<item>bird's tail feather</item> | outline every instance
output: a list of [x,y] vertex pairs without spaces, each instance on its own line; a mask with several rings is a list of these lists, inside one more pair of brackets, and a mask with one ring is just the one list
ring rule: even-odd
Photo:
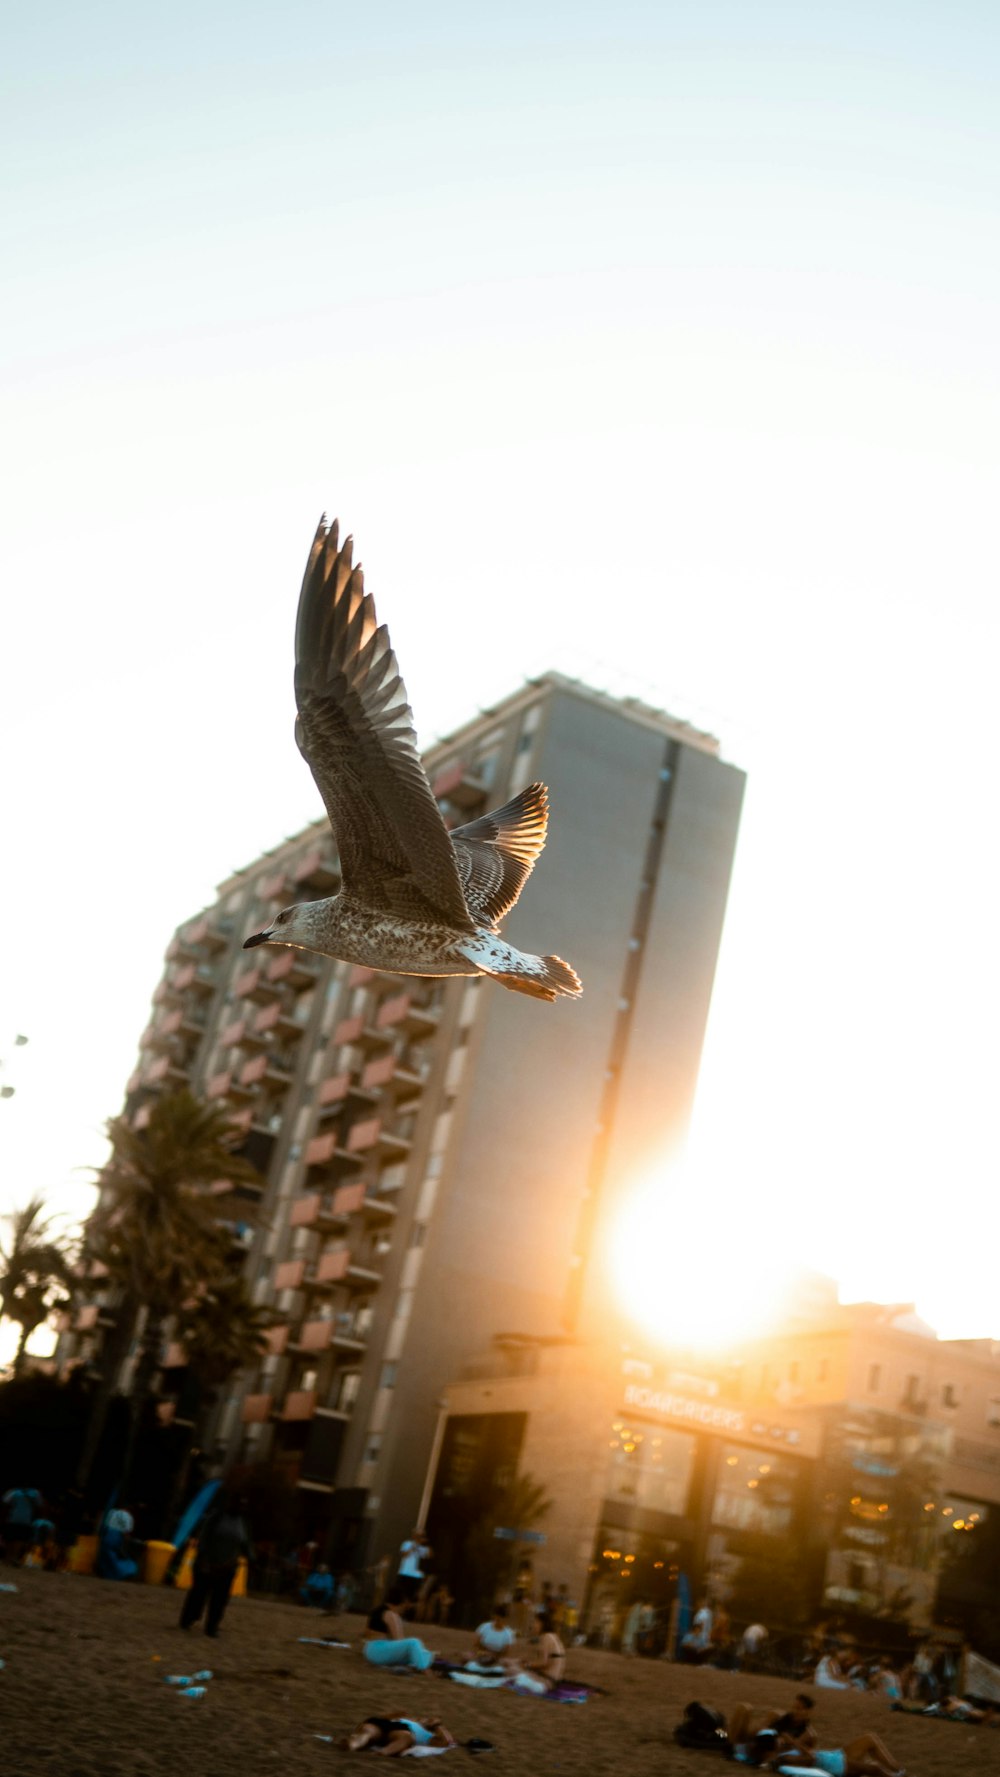
[[551,1002],[562,995],[578,996],[583,992],[581,983],[574,970],[557,956],[549,955],[544,957],[523,957],[524,962],[536,965],[533,969],[501,970],[487,970],[491,977],[509,989]]

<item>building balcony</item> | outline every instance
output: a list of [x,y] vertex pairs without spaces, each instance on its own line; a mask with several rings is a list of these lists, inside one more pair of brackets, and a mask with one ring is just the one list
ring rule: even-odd
[[99,1304],[91,1303],[82,1307],[77,1311],[73,1325],[73,1330],[78,1333],[94,1331],[98,1327],[99,1315]]
[[269,1328],[265,1336],[267,1343],[267,1352],[272,1355],[283,1355],[289,1344],[291,1328],[285,1323]]
[[459,763],[440,771],[433,781],[432,790],[437,801],[446,800],[454,806],[467,811],[476,808],[487,795],[487,786],[477,777],[469,766]]
[[244,1398],[242,1412],[242,1420],[244,1424],[259,1424],[266,1423],[270,1418],[273,1398],[270,1393],[248,1395]]
[[312,1268],[309,1280],[317,1285],[330,1286],[344,1281],[350,1264],[350,1250],[345,1246],[321,1254]]
[[336,1045],[349,1045],[366,1052],[384,1047],[392,1038],[392,1032],[387,1029],[381,1029],[377,1025],[367,1024],[360,1015],[344,1020],[335,1028],[332,1041]]
[[267,1072],[268,1058],[265,1052],[248,1061],[242,1066],[239,1076],[240,1082],[246,1087],[255,1086],[263,1080]]
[[293,867],[293,878],[297,889],[308,888],[322,895],[330,895],[339,885],[339,873],[332,861],[319,846],[315,846]]
[[368,966],[356,965],[351,968],[348,978],[348,987],[352,989],[369,984],[374,979],[376,971]]
[[174,1369],[188,1366],[189,1360],[187,1351],[183,1344],[178,1341],[172,1341],[167,1344],[161,1365],[165,1369]]
[[236,979],[233,985],[233,993],[236,998],[249,999],[260,1002],[272,998],[272,988],[266,977],[266,972],[262,966],[257,965],[243,971]]
[[278,1414],[283,1421],[293,1421],[298,1422],[310,1420],[315,1416],[317,1401],[316,1390],[311,1389],[294,1391],[286,1395]]
[[360,1179],[340,1186],[333,1195],[332,1204],[335,1211],[340,1215],[345,1218],[357,1212],[362,1206],[364,1198],[365,1186]]
[[366,1155],[372,1153],[388,1160],[402,1159],[409,1155],[412,1143],[410,1139],[396,1134],[384,1126],[380,1119],[369,1119],[353,1125],[348,1133],[347,1144],[348,1152]]
[[181,1009],[180,1032],[185,1038],[200,1040],[206,1028],[208,1019],[207,1007],[200,1001],[192,1002],[188,997]]
[[211,951],[221,952],[228,947],[234,928],[234,922],[231,917],[224,916],[213,919],[206,917],[204,923],[205,929],[201,941],[205,948]]
[[235,1110],[230,1113],[229,1120],[231,1127],[249,1133],[254,1117],[254,1108],[251,1104],[237,1111]]
[[282,869],[271,872],[260,881],[258,888],[259,896],[265,900],[278,900],[284,897],[288,884],[288,879],[286,870]]
[[220,1045],[226,1047],[234,1047],[239,1045],[243,1042],[248,1030],[248,1022],[244,1017],[232,1021],[225,1025],[220,1034],[219,1039]]
[[229,1069],[215,1074],[208,1079],[205,1088],[205,1097],[209,1100],[215,1100],[224,1097],[230,1091],[233,1076]]
[[317,1102],[320,1115],[329,1114],[340,1109],[345,1101],[351,1084],[351,1077],[346,1071],[325,1080],[320,1084],[317,1095]]
[[368,1221],[376,1225],[384,1225],[392,1222],[397,1216],[398,1212],[396,1204],[389,1197],[377,1194],[370,1194],[365,1196],[362,1206],[363,1213]]
[[314,1193],[301,1198],[292,1205],[289,1220],[290,1227],[303,1227],[321,1230],[340,1230],[346,1222],[346,1214],[336,1208],[336,1195],[327,1193]]
[[319,970],[325,960],[314,953],[288,947],[269,961],[267,968],[267,978],[274,985],[285,983],[297,991],[314,985]]
[[252,1022],[252,1028],[256,1036],[260,1037],[268,1035],[275,1030],[280,1016],[280,1007],[279,1002],[275,1000],[263,1006],[254,1016]]
[[175,991],[181,993],[190,991],[201,994],[213,994],[216,988],[217,982],[215,970],[210,964],[191,961],[186,963],[175,971],[172,984]]
[[361,1087],[369,1093],[376,1094],[393,1080],[396,1070],[396,1057],[389,1052],[367,1063],[360,1076]]
[[363,1163],[363,1156],[340,1147],[335,1132],[315,1136],[307,1145],[304,1157],[307,1166],[315,1166],[335,1173],[347,1167],[355,1168]]
[[156,1058],[147,1065],[142,1074],[142,1083],[148,1086],[154,1086],[164,1082],[170,1066],[170,1058],[167,1054]]
[[256,1183],[248,1181],[233,1181],[227,1178],[221,1178],[211,1182],[207,1188],[207,1193],[222,1209],[228,1201],[243,1208],[250,1204],[258,1204],[266,1187],[264,1182]]
[[411,993],[403,993],[383,1002],[376,1016],[376,1026],[380,1032],[394,1033],[402,1029],[411,1039],[427,1036],[437,1028],[440,1008],[419,1002]]
[[305,1355],[321,1354],[329,1348],[334,1330],[334,1322],[332,1318],[319,1318],[305,1321],[298,1330],[290,1344],[295,1353]]
[[347,1245],[323,1252],[307,1274],[306,1282],[316,1287],[331,1287],[339,1285],[352,1289],[376,1289],[382,1281],[381,1273],[356,1263]]
[[296,1289],[301,1287],[306,1271],[306,1262],[304,1258],[296,1258],[282,1263],[277,1266],[274,1275],[274,1286],[275,1290]]
[[175,1008],[149,1027],[144,1035],[140,1046],[145,1049],[160,1050],[168,1046],[180,1030],[182,1022],[182,1012],[180,1008]]
[[277,1000],[263,1007],[253,1020],[254,1033],[258,1036],[267,1036],[273,1033],[285,1041],[301,1038],[306,1026]]

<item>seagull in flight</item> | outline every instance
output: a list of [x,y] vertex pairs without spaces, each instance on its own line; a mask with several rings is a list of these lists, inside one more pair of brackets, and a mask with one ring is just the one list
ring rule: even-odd
[[500,936],[499,925],[514,905],[545,843],[548,813],[546,786],[533,782],[502,807],[448,833],[419,756],[410,707],[385,625],[378,625],[371,595],[365,593],[361,567],[352,565],[352,538],[339,545],[337,522],[320,522],[308,559],[298,606],[295,649],[296,739],[326,806],[340,858],[341,890],[335,897],[290,906],[277,914],[270,927],[245,939],[245,950],[266,943],[289,945],[382,971],[423,976],[486,975],[512,990],[549,1001],[583,991],[575,971],[557,956],[519,952]]

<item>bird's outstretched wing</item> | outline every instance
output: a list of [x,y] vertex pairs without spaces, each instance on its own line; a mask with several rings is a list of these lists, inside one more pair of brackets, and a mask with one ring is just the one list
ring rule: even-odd
[[546,786],[535,781],[505,805],[450,833],[466,902],[471,913],[483,924],[497,925],[512,908],[545,843],[548,813]]
[[317,530],[304,576],[297,614],[295,684],[297,709],[296,738],[322,796],[337,843],[344,888],[366,906],[415,918],[430,918],[463,930],[476,929],[464,899],[454,851],[420,761],[406,693],[385,626],[378,626],[372,599],[364,591],[361,567],[353,568],[351,538],[338,550],[338,523],[327,526],[324,518]]

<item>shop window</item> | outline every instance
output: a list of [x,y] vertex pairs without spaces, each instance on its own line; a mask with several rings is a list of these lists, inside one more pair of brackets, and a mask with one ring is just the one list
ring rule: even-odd
[[645,1509],[681,1516],[686,1512],[694,1464],[696,1441],[694,1435],[648,1425],[634,1426],[620,1420],[612,1426],[609,1437],[609,1462],[606,1486],[608,1499],[641,1506]]
[[716,1488],[712,1511],[712,1524],[720,1528],[757,1532],[778,1536],[785,1534],[791,1525],[797,1468],[795,1464],[770,1452],[743,1446],[725,1444],[720,1451]]

